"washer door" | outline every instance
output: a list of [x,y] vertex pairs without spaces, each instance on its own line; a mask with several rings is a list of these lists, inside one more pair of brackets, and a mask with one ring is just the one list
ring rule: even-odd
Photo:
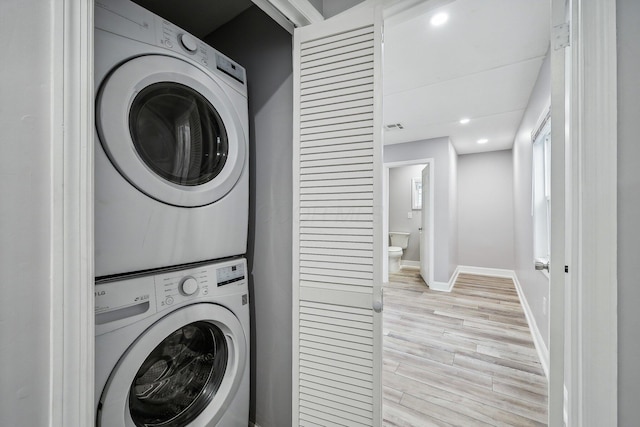
[[119,361],[109,379],[101,396],[97,417],[97,426],[158,427],[199,425],[208,425],[220,419],[235,395],[243,376],[247,354],[246,339],[240,322],[230,311],[218,305],[203,303],[185,307],[166,316],[147,329],[129,348]]
[[96,121],[99,138],[106,153],[117,170],[136,188],[154,199],[174,206],[193,207],[214,203],[230,191],[241,175],[245,160],[247,142],[240,120],[228,96],[211,76],[195,66],[176,58],[158,55],[149,55],[131,59],[115,69],[101,86],[96,105]]

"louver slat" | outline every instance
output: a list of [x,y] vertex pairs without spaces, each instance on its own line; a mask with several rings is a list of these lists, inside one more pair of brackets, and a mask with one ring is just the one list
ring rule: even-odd
[[379,139],[374,130],[380,126],[375,82],[380,43],[373,20],[373,11],[363,13],[354,22],[370,22],[364,26],[344,21],[347,28],[333,34],[328,31],[323,36],[301,37],[296,48],[299,55],[296,64],[296,112],[298,119],[295,131],[294,167],[297,177],[294,187],[294,324],[294,426],[379,426],[379,365],[374,356],[380,353],[379,316],[371,310],[375,279],[379,273],[374,263],[380,244],[374,197],[379,191],[376,166],[380,160]]

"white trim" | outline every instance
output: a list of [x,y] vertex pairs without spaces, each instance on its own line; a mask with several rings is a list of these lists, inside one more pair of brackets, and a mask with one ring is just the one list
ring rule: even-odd
[[420,267],[420,261],[406,260],[401,260],[401,266],[404,267]]
[[469,274],[494,277],[513,278],[514,274],[513,270],[493,268],[480,267],[459,265],[456,270],[453,276],[457,276],[457,274]]
[[261,427],[260,425],[252,421],[249,421],[249,427]]
[[74,0],[54,0],[52,7],[53,30],[51,59],[54,70],[52,74],[52,138],[51,217],[52,224],[51,293],[51,377],[50,384],[51,402],[50,427],[94,425],[94,346],[93,239],[93,155],[94,141],[93,44],[93,2]]
[[569,4],[564,0],[551,0],[551,23],[552,45],[550,49],[551,85],[551,188],[549,231],[550,242],[549,279],[549,340],[548,423],[549,427],[560,427],[563,423],[563,396],[565,365],[565,280],[564,265],[566,265],[567,235],[571,233],[565,226],[567,205],[565,197],[570,196],[572,191],[566,189],[566,175],[571,172],[571,167],[565,161],[565,152],[571,145],[571,141],[568,137],[566,124],[569,119],[567,112],[567,75],[568,67],[566,49],[558,47],[555,36],[559,34],[558,29],[566,26]]
[[430,289],[435,291],[444,292],[451,292],[460,273],[460,265],[455,270],[448,282],[438,282],[434,280],[427,284]]
[[293,103],[293,137],[292,170],[292,192],[293,196],[292,205],[292,267],[291,271],[292,277],[292,355],[292,393],[291,397],[292,409],[292,426],[299,424],[299,407],[300,401],[299,397],[300,343],[298,338],[300,334],[300,322],[299,318],[300,304],[299,270],[300,260],[300,196],[300,137],[299,114],[301,103],[301,90],[297,75],[301,66],[301,41],[302,37],[298,29],[293,34]]
[[269,0],[252,0],[252,2],[270,17],[278,24],[291,34],[293,34],[295,26],[290,20],[270,3]]
[[260,8],[279,24],[289,32],[293,33],[293,27],[303,27],[312,24],[324,21],[323,15],[307,0],[251,0]]
[[539,359],[547,379],[549,379],[549,351],[540,332],[527,299],[523,291],[520,283],[515,272],[512,271],[512,275],[511,277],[514,283],[528,324]]
[[569,392],[565,384],[564,390],[563,413],[563,418],[564,424],[565,426],[569,426],[571,425],[569,421],[569,404],[570,406],[569,397]]
[[[434,281],[430,283],[429,282],[428,287],[432,290],[442,292],[451,292],[453,288],[451,284],[451,282],[438,282]],[[455,273],[453,277],[458,277]]]
[[573,0],[573,9],[572,73],[571,128],[577,154],[573,177],[573,190],[579,196],[573,220],[577,222],[577,233],[573,237],[572,246],[577,248],[577,265],[571,266],[573,274],[571,307],[577,312],[570,327],[575,340],[572,344],[572,379],[580,382],[573,384],[569,394],[572,412],[578,418],[571,421],[575,425],[617,425],[617,361],[618,357],[617,320],[617,75],[616,0],[591,1]]

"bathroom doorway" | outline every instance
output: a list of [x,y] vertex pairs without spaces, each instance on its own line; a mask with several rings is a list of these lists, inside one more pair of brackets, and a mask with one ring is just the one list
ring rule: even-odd
[[[425,158],[406,161],[384,163],[383,236],[383,251],[384,255],[383,276],[384,283],[389,281],[389,232],[402,232],[409,233],[407,248],[403,250],[400,261],[402,266],[421,270],[421,263],[425,264],[426,276],[424,280],[427,284],[433,281],[434,260],[432,255],[434,253],[434,158]],[[427,184],[422,191],[422,171],[427,168],[428,175]]]

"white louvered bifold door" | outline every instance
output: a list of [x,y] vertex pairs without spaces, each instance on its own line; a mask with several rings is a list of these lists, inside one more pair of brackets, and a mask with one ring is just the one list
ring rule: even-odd
[[382,211],[381,72],[382,28],[379,10],[372,7],[362,7],[356,12],[296,30],[294,36],[294,168],[293,296],[293,426],[379,426],[381,422],[381,293]]

